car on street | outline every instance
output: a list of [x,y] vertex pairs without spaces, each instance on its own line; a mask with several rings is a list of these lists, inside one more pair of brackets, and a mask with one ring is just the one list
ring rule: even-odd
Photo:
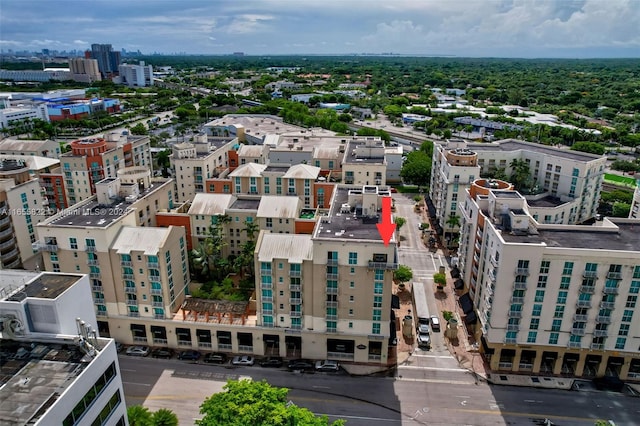
[[131,346],[126,349],[126,355],[133,356],[140,356],[145,357],[149,355],[149,348],[146,346]]
[[430,335],[428,334],[418,334],[417,339],[418,346],[421,348],[430,349],[431,345]]
[[119,342],[115,342],[115,346],[118,353],[122,352],[124,350],[124,346],[123,344]]
[[158,348],[154,349],[151,353],[152,358],[159,358],[168,359],[172,358],[173,354],[174,354],[172,350],[168,348],[164,347],[160,347],[162,348]]
[[296,370],[313,370],[315,369],[315,365],[311,360],[305,359],[293,359],[295,360],[290,360],[288,364],[288,369],[293,371]]
[[436,315],[431,315],[430,317],[431,327],[433,331],[440,331],[440,324],[439,317]]
[[243,355],[241,356],[236,356],[232,359],[231,363],[232,365],[245,366],[253,366],[255,362],[255,360],[253,356],[247,355]]
[[426,324],[420,324],[419,322],[418,327],[418,329],[417,330],[419,334],[429,334],[430,332],[429,326]]
[[178,359],[183,360],[187,360],[196,361],[200,359],[201,355],[201,353],[197,351],[193,350],[187,350],[180,352],[178,356]]
[[321,361],[316,361],[315,366],[315,370],[319,372],[335,372],[339,371],[340,367],[338,362],[337,361],[329,360],[323,360]]
[[207,353],[203,359],[204,362],[207,363],[224,364],[227,360],[227,355],[223,353]]
[[283,363],[283,361],[281,357],[268,357],[260,361],[260,365],[263,367],[269,367],[278,368],[282,367]]

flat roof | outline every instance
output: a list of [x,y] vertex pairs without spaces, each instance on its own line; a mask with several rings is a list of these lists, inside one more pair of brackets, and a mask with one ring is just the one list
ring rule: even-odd
[[290,196],[262,195],[257,213],[257,217],[276,218],[290,218],[294,219],[297,218],[300,203],[300,199],[298,197]]
[[305,234],[285,234],[264,232],[259,249],[258,257],[258,261],[263,262],[271,262],[275,259],[288,259],[290,263],[301,263],[305,260],[313,260],[313,244],[311,235]]
[[7,298],[8,301],[21,301],[26,297],[52,299],[57,298],[80,279],[81,275],[71,275],[55,273],[48,273],[44,272],[28,283],[18,292]]
[[170,233],[170,229],[162,227],[134,227],[128,226],[121,229],[111,248],[115,250],[119,254],[129,254],[134,251],[142,251],[146,255],[157,255],[162,247],[165,245],[166,240]]
[[467,148],[475,152],[482,151],[515,151],[519,150],[536,152],[537,153],[554,157],[560,157],[583,162],[589,162],[603,158],[597,155],[583,152],[566,149],[560,149],[540,144],[511,139],[507,139],[489,143],[471,143],[467,144]]
[[508,233],[503,233],[502,236],[506,242],[517,243],[545,244],[549,247],[615,251],[640,251],[640,240],[638,237],[638,230],[640,226],[640,221],[635,221],[635,223],[614,223],[619,228],[608,231],[596,230],[600,222],[596,222],[593,226],[593,230],[581,226],[573,228],[565,226],[558,229],[538,229],[538,234],[515,235]]
[[101,227],[105,228],[109,226],[131,211],[131,206],[147,195],[151,194],[169,182],[170,178],[159,182],[157,177],[148,188],[141,192],[139,197],[130,203],[124,199],[119,200],[109,205],[103,205],[98,202],[96,196],[92,196],[92,200],[77,207],[71,207],[55,215],[48,220],[41,223],[44,226],[61,226],[84,227]]
[[539,199],[531,200],[527,199],[527,204],[531,207],[540,207],[538,208],[547,207],[556,207],[567,203],[561,201],[559,197],[555,197],[549,195]]
[[258,210],[260,203],[260,198],[252,199],[238,198],[228,207],[231,209],[254,210]]
[[[61,339],[60,344],[45,343],[34,339],[24,341],[2,340],[0,363],[0,424],[18,425],[33,424],[52,406],[63,392],[74,383],[78,375],[90,364],[85,357],[85,353],[78,348]],[[105,339],[98,339],[99,347],[103,347],[106,343]]]
[[[348,204],[349,187],[337,187],[335,190],[335,197],[328,218],[321,217],[314,233],[314,238],[324,238],[346,240],[352,239],[357,240],[367,240],[382,241],[381,237],[376,224],[380,222],[380,217],[363,218],[358,215],[358,211],[362,209],[362,205],[350,206],[350,213],[342,213],[342,206]],[[390,242],[395,242],[395,234]]]

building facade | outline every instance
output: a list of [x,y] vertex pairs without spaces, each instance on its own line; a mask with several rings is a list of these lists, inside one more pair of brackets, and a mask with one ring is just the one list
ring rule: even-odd
[[153,86],[153,67],[150,65],[145,65],[144,61],[140,61],[139,65],[127,64],[123,64],[118,66],[121,82],[121,83],[131,87],[144,87]]

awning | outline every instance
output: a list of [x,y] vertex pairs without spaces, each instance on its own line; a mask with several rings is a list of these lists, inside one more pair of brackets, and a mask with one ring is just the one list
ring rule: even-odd
[[399,309],[400,307],[400,300],[398,296],[396,295],[392,295],[391,306],[392,309]]
[[477,321],[477,317],[475,311],[472,310],[472,311],[465,316],[465,320],[464,320],[466,324],[475,324]]
[[459,302],[462,309],[465,314],[470,314],[468,313],[473,312],[473,303],[468,293],[466,293],[459,297]]
[[457,290],[462,290],[464,287],[464,282],[463,280],[458,278],[454,283],[454,288]]
[[455,279],[460,277],[460,272],[456,265],[451,269],[450,273],[451,277]]

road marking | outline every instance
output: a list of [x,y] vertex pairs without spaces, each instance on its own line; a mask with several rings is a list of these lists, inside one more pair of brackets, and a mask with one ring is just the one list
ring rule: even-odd
[[400,419],[386,418],[371,417],[361,416],[355,416],[340,414],[336,414],[318,413],[314,413],[318,415],[331,417],[336,418],[346,418],[362,420],[381,421],[387,422],[400,423],[401,421]]
[[427,355],[417,354],[415,353],[410,356],[412,357],[433,358],[448,358],[453,359],[455,358],[451,355]]
[[132,369],[125,369],[121,368],[120,371],[123,372],[123,371],[130,372],[135,372],[138,370]]
[[438,367],[416,366],[402,365],[397,367],[399,369],[412,369],[433,370],[441,371],[458,372],[468,372],[468,370],[467,369],[459,368],[444,368]]
[[132,385],[143,386],[149,387],[152,385],[143,383],[129,382],[124,382],[124,381],[121,383],[126,384]]
[[472,398],[469,396],[464,396],[456,395],[456,397],[463,398]]
[[398,377],[393,378],[399,381],[410,381],[415,382],[434,383],[447,384],[460,385],[468,385],[474,382],[470,381],[462,381],[448,380],[430,379],[410,378]]
[[316,385],[312,386],[312,388],[323,389],[330,389],[330,387],[326,386],[314,386]]

